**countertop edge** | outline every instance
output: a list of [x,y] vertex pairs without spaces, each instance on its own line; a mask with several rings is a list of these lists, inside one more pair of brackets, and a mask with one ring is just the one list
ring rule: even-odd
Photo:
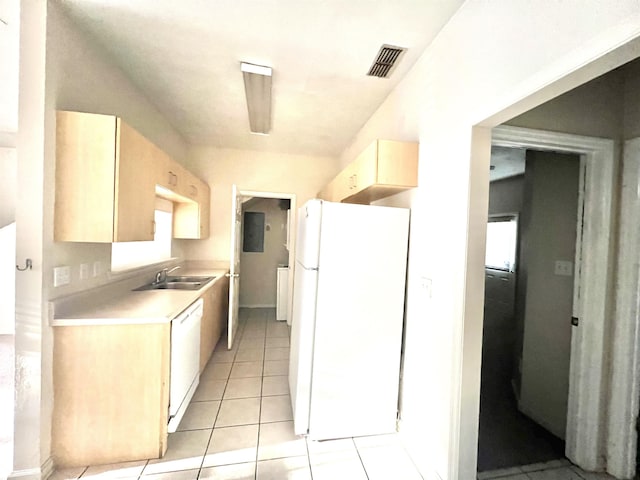
[[[228,270],[220,269],[197,269],[192,268],[187,271],[189,275],[204,275],[204,271],[211,273],[215,272],[216,278],[205,285],[200,289],[191,291],[185,290],[176,291],[164,290],[149,290],[156,299],[161,295],[169,297],[178,293],[183,297],[174,301],[177,306],[164,314],[132,316],[121,315],[105,316],[98,315],[94,317],[87,315],[70,313],[58,316],[54,315],[48,324],[52,327],[98,326],[148,325],[169,323],[183,311],[225,277]],[[153,302],[155,298],[148,294],[148,302]],[[127,300],[127,295],[119,301],[124,304]],[[123,295],[128,293],[133,295],[133,291],[123,291]],[[144,292],[135,292],[139,295]]]

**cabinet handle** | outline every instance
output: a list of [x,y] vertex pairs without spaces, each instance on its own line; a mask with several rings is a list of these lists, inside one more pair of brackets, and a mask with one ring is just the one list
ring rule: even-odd
[[168,182],[170,186],[172,186],[174,185],[173,180],[174,176],[175,176],[172,171],[169,171],[169,182]]
[[152,220],[152,233],[155,237],[156,229],[156,224],[155,220]]
[[357,188],[357,174],[354,174],[353,177],[354,181],[353,179],[353,188]]
[[196,186],[195,185],[191,185],[191,189],[192,193],[191,194],[193,197],[197,196],[198,191]]

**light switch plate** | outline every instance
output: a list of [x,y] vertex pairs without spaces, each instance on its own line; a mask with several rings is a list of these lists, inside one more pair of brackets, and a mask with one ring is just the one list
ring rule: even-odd
[[53,283],[55,288],[56,287],[69,284],[71,279],[71,268],[68,266],[61,266],[59,267],[55,267],[53,271],[54,275]]
[[573,276],[573,263],[569,261],[564,261],[559,260],[555,261],[554,272],[555,275],[564,276]]

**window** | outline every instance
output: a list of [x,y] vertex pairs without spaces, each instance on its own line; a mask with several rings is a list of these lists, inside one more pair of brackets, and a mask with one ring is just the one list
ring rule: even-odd
[[265,218],[265,213],[259,212],[244,212],[243,233],[243,252],[264,252],[264,240]]
[[497,269],[511,272],[515,272],[516,264],[517,238],[518,222],[517,215],[503,215],[501,216],[490,216],[487,228],[487,236],[485,266],[488,268]]
[[155,224],[155,233],[153,241],[128,242],[112,243],[111,268],[112,271],[117,272],[160,262],[171,258],[173,205],[170,201],[156,197]]

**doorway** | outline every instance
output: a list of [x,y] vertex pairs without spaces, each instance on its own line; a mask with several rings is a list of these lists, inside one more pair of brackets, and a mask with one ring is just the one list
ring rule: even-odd
[[13,461],[13,430],[15,359],[15,291],[16,229],[15,218],[17,174],[16,148],[1,147],[0,152],[0,171],[2,175],[0,187],[0,274],[3,280],[0,292],[0,402],[6,415],[5,420],[0,425],[0,478],[4,478],[12,471]]
[[[280,301],[281,320],[285,320],[290,326],[293,283],[295,236],[293,232],[295,225],[296,194],[242,190],[233,185],[232,192],[231,241],[228,333],[228,349],[232,348],[238,324],[238,314],[240,305],[251,308],[276,308]],[[247,267],[246,275],[241,273]]]
[[574,263],[581,241],[576,232],[582,212],[581,161],[579,155],[518,148],[492,147],[485,281],[485,304],[483,334],[478,455],[478,471],[483,472],[504,468],[543,463],[564,458],[568,395],[574,289]]
[[[275,308],[282,309],[278,302],[278,287],[282,288],[278,281],[278,269],[288,269],[289,265],[288,235],[289,229],[288,222],[290,207],[290,199],[284,199],[257,197],[252,197],[242,202],[242,250],[240,256],[241,269],[243,273],[240,285],[239,302],[241,308]],[[288,282],[288,278],[281,278],[280,282]],[[286,320],[285,314],[281,320]]]
[[597,470],[602,467],[604,445],[600,439],[606,427],[603,421],[603,396],[595,392],[594,386],[603,385],[604,377],[606,342],[605,325],[610,306],[607,279],[609,275],[613,199],[613,189],[615,181],[614,144],[612,140],[500,125],[492,130],[492,145],[579,154],[582,168],[580,177],[583,184],[579,190],[585,191],[582,216],[583,223],[577,226],[576,231],[580,238],[575,244],[581,247],[576,252],[574,280],[574,296],[572,316],[579,318],[580,326],[572,331],[565,453],[569,460],[587,470]]

